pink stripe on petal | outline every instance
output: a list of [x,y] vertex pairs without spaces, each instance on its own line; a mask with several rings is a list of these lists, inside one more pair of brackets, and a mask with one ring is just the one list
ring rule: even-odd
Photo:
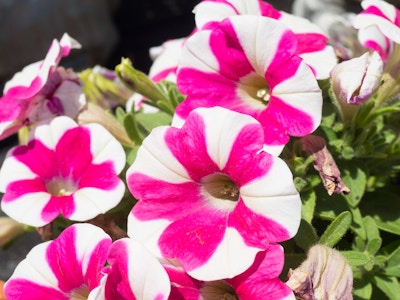
[[229,19],[226,19],[219,23],[219,27],[213,30],[210,36],[210,46],[219,63],[219,72],[221,75],[234,81],[238,81],[242,77],[248,74],[254,70],[247,58],[236,34],[235,28],[231,24]]
[[55,276],[58,280],[58,287],[64,292],[69,292],[81,286],[84,282],[82,271],[81,261],[78,261],[75,244],[76,242],[76,227],[70,227],[65,229],[61,236],[48,245],[46,253],[46,259]]
[[8,97],[24,101],[31,100],[28,98],[30,98],[36,95],[41,89],[44,85],[45,83],[46,82],[42,81],[47,79],[47,77],[42,80],[40,77],[36,77],[30,84],[30,86],[18,86],[10,87],[7,91],[6,95]]
[[165,132],[165,141],[171,151],[176,158],[185,168],[192,179],[198,182],[205,176],[220,171],[217,165],[208,154],[206,142],[204,134],[205,134],[205,125],[201,116],[194,113],[187,120],[180,131],[176,131],[174,127]]
[[[262,114],[259,121],[263,124],[268,124],[269,120],[274,120],[280,124],[281,129],[283,133],[287,132],[288,135],[295,136],[303,136],[308,134],[312,132],[315,128],[313,119],[310,115],[300,110],[295,108],[284,102],[284,95],[282,95],[281,99],[277,97],[271,97],[271,99],[268,107]],[[269,134],[266,132],[266,136]]]
[[[134,207],[132,211],[136,218],[143,221],[162,218],[173,220],[189,213],[193,210],[197,210],[205,204],[200,199],[200,187],[197,183],[191,182],[177,184],[173,184],[158,180],[139,173],[133,173],[128,179],[128,185],[132,187],[131,193],[140,200]],[[184,210],[180,209],[185,206]]]
[[90,152],[90,131],[84,127],[76,127],[66,131],[58,142],[55,149],[57,157],[58,165],[61,175],[65,178],[72,178],[76,183],[91,163],[93,158]]
[[[302,61],[301,57],[289,55],[282,55],[281,51],[278,51],[275,56],[271,63],[268,67],[264,75],[269,86],[271,90],[272,94],[274,94],[273,88],[280,83],[294,76],[296,73]],[[280,41],[284,43],[284,39]],[[283,72],[280,70],[286,70]]]
[[[236,229],[243,238],[247,245],[258,248],[266,249],[271,242],[280,242],[291,238],[291,234],[281,225],[272,220],[261,215],[245,206],[244,201],[240,199],[233,212],[229,215],[228,226]],[[263,201],[261,196],[259,201]]]
[[383,18],[387,20],[392,21],[384,12],[382,12],[380,8],[376,6],[370,5],[372,6],[370,6],[360,13],[361,14],[377,16]]
[[264,1],[258,0],[259,5],[260,9],[260,12],[262,16],[269,17],[274,19],[278,19],[281,17],[281,13],[277,10],[270,4]]
[[18,146],[12,151],[12,155],[19,161],[26,165],[30,170],[44,180],[48,180],[58,175],[58,170],[56,160],[56,156],[53,150],[46,147],[41,141],[37,140],[31,140],[27,146]]
[[79,181],[79,188],[92,187],[101,189],[106,190],[111,190],[115,188],[119,184],[121,180],[116,173],[114,167],[113,162],[108,161],[98,165],[93,164],[87,167],[87,168],[82,175]]
[[217,248],[223,238],[226,228],[226,213],[220,211],[215,209],[209,209],[205,207],[202,209],[170,224],[164,231],[160,237],[158,243],[163,256],[168,258],[177,258],[186,271],[191,271],[205,264],[210,258]]
[[68,195],[70,196],[52,196],[46,205],[42,210],[41,214],[41,218],[48,223],[52,221],[60,214],[67,218],[70,217],[75,210],[75,206],[74,202],[73,195]]
[[104,274],[100,271],[104,267],[106,258],[110,247],[112,242],[110,237],[109,239],[104,239],[100,241],[97,241],[97,245],[92,249],[89,255],[87,265],[86,272],[84,272],[84,277],[85,283],[88,287],[90,291],[98,286],[103,275]]
[[47,189],[43,181],[39,178],[34,178],[36,179],[31,179],[21,180],[15,181],[8,184],[4,195],[1,201],[5,203],[17,200],[20,197],[30,193],[41,192],[46,192],[47,194]]
[[225,168],[221,171],[228,175],[239,187],[258,177],[263,176],[267,173],[272,162],[270,155],[264,152],[257,154],[263,147],[264,141],[264,133],[262,127],[258,124],[250,124],[242,128],[231,148],[230,155]]
[[10,279],[6,284],[4,290],[7,299],[14,300],[35,300],[39,299],[54,300],[69,300],[69,297],[68,297],[60,291],[50,287],[42,286],[38,284],[28,280],[24,279]]
[[298,43],[296,51],[297,56],[298,55],[304,53],[314,52],[322,50],[326,48],[326,43],[328,42],[328,38],[325,35],[316,33],[296,33],[295,36]]
[[151,77],[151,78],[153,81],[158,82],[162,80],[167,78],[170,74],[172,75],[176,74],[177,70],[177,67],[171,67],[166,69],[165,69],[157,73],[152,76]]

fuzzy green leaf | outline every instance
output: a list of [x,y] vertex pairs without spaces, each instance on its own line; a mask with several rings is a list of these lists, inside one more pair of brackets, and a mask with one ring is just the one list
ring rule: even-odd
[[353,267],[362,266],[369,262],[370,261],[370,257],[366,254],[364,252],[354,251],[340,251],[340,252],[346,259],[349,264]]
[[394,299],[399,299],[400,291],[400,285],[397,278],[393,276],[373,276],[372,279],[373,283],[386,295],[391,299],[396,300]]
[[302,209],[301,213],[304,220],[311,224],[312,220],[313,220],[315,207],[316,203],[316,196],[315,191],[311,190],[308,191],[301,194],[302,204]]
[[342,213],[334,220],[332,222],[327,228],[321,237],[319,241],[319,243],[323,244],[330,247],[334,247],[339,240],[340,240],[350,227],[352,220],[352,216],[350,212],[346,211]]
[[301,248],[306,251],[312,246],[317,243],[318,239],[316,232],[312,225],[305,220],[303,219],[302,218],[298,232],[294,238],[295,241],[297,245]]

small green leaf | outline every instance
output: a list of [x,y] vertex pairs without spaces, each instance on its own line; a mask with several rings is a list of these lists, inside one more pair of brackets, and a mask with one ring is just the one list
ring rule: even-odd
[[136,143],[134,144],[140,145],[142,142],[142,138],[139,131],[135,118],[133,114],[128,114],[124,117],[123,121],[123,125],[130,139]]
[[372,285],[369,281],[368,279],[364,278],[357,280],[354,281],[353,290],[353,294],[355,297],[355,299],[365,300],[369,300],[371,299],[372,291]]
[[302,209],[301,213],[304,220],[311,224],[312,220],[313,220],[315,207],[316,203],[316,195],[314,190],[309,190],[309,191],[302,193],[301,194],[302,205]]
[[166,125],[170,125],[170,124],[172,120],[171,116],[164,112],[157,112],[155,113],[137,113],[135,114],[136,120],[148,133],[153,129],[157,127]]
[[138,148],[139,150],[139,146],[135,146],[134,148],[127,153],[127,161],[128,165],[132,165],[135,159],[136,159]]
[[297,245],[301,248],[306,251],[312,246],[317,243],[318,239],[316,232],[312,225],[303,219],[302,218],[298,232],[294,238],[295,241]]
[[340,251],[340,252],[346,259],[349,264],[353,267],[362,266],[369,262],[370,261],[370,257],[366,254],[363,252],[348,250],[350,251]]
[[399,299],[400,291],[400,285],[396,277],[390,276],[381,276],[375,275],[377,276],[372,277],[372,280],[375,285],[386,295],[391,299]]
[[367,245],[367,249],[366,250],[372,255],[374,255],[380,248],[382,244],[382,239],[380,238],[374,238],[370,240],[369,240]]
[[364,227],[367,235],[367,240],[377,239],[381,237],[380,236],[378,225],[377,227],[375,220],[370,216],[367,216],[363,218]]
[[340,240],[350,227],[352,220],[352,216],[350,212],[346,211],[342,213],[334,220],[332,222],[327,228],[321,237],[319,241],[319,243],[326,245],[330,247],[334,247],[339,240]]
[[400,276],[400,246],[392,252],[387,258],[386,269],[385,267],[384,272],[386,275],[393,276]]
[[355,165],[348,165],[340,169],[342,174],[342,178],[344,182],[351,192],[344,196],[350,205],[354,207],[358,205],[361,200],[366,188],[367,181],[367,177],[365,171],[361,168],[359,164]]

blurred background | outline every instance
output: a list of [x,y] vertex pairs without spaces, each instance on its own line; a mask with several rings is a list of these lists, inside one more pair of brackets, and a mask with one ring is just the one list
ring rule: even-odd
[[[113,69],[120,61],[122,57],[129,57],[137,69],[147,72],[151,64],[148,48],[159,45],[168,39],[178,38],[187,36],[194,29],[194,18],[191,10],[201,0],[65,0],[61,1],[47,0],[0,0],[0,83],[0,88],[18,71],[28,64],[43,59],[51,43],[54,38],[60,39],[63,33],[67,33],[81,43],[82,50],[73,50],[70,56],[62,61],[62,65],[73,68],[78,71],[98,64]],[[41,242],[39,236],[35,231],[16,241],[8,250],[0,249],[0,280],[6,280],[11,274],[17,264],[35,244]],[[17,137],[13,136],[5,140],[0,141],[0,164],[7,150],[17,142]],[[277,9],[291,12],[292,0],[268,1]],[[351,10],[360,10],[359,1],[346,0],[346,6]],[[304,1],[313,3],[318,0]]]

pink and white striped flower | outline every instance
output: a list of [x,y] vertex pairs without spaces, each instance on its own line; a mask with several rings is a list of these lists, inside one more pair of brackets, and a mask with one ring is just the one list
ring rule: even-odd
[[112,242],[110,237],[101,229],[95,226],[88,224],[76,224],[65,229],[57,239],[37,245],[29,252],[27,256],[16,268],[10,279],[6,282],[4,290],[7,299],[21,300],[46,299],[50,300],[87,299],[89,293],[99,285],[102,275],[101,271],[105,264],[108,252]]
[[317,79],[325,79],[329,77],[329,73],[336,64],[337,60],[333,47],[327,45],[329,37],[316,25],[312,23],[308,20],[285,12],[277,10],[270,4],[261,0],[203,0],[194,8],[197,29],[208,29],[212,28],[226,17],[237,15],[252,15],[268,17],[278,20],[294,32],[295,37],[298,43],[295,53],[300,56],[313,71]]
[[295,299],[294,295],[290,288],[280,281],[279,276],[282,270],[284,263],[284,259],[283,248],[279,245],[275,244],[271,244],[268,250],[259,252],[256,256],[255,260],[251,267],[243,273],[229,279],[213,281],[199,281],[189,276],[182,268],[169,264],[163,264],[170,278],[172,287],[170,299],[174,300],[193,299],[191,300],[212,299],[239,299],[243,300],[264,299],[273,299],[277,300],[284,299]]
[[65,33],[60,41],[54,40],[44,60],[37,62],[26,67],[20,72],[15,74],[13,78],[5,84],[4,95],[0,99],[0,140],[16,132],[25,125],[31,125],[44,120],[53,118],[59,115],[66,115],[74,118],[85,103],[85,98],[83,95],[82,90],[78,76],[71,70],[67,70],[58,66],[61,59],[69,55],[71,49],[80,48],[80,44],[66,34]]
[[181,61],[178,71],[178,89],[188,97],[177,107],[174,123],[178,125],[188,116],[189,112],[198,107],[207,107],[220,106],[252,116],[262,124],[265,132],[265,142],[273,153],[279,153],[288,141],[290,136],[302,136],[312,133],[319,125],[321,120],[322,100],[322,94],[317,82],[311,70],[296,53],[298,43],[295,35],[280,22],[274,19],[257,16],[234,16],[225,19],[217,24],[212,30],[203,30],[196,33],[186,41],[181,57]]
[[17,221],[34,226],[42,226],[51,222],[60,214],[69,219],[79,221],[85,221],[105,212],[114,207],[120,202],[126,188],[118,175],[125,165],[125,153],[121,145],[105,128],[98,124],[91,124],[79,126],[70,118],[62,116],[54,119],[48,124],[40,125],[36,127],[28,144],[15,147],[9,151],[0,171],[0,191],[5,193],[1,203],[2,210]]
[[139,200],[130,213],[128,220],[128,235],[144,243],[157,257],[176,258],[185,270],[192,276],[200,280],[214,280],[233,277],[243,272],[251,266],[257,253],[269,247],[271,243],[284,241],[294,236],[299,226],[301,205],[300,197],[294,186],[291,172],[283,160],[264,151],[264,133],[262,127],[254,118],[219,107],[195,109],[189,116],[181,129],[170,126],[159,127],[153,130],[140,147],[135,161],[126,173],[128,186],[134,197]]
[[386,61],[393,52],[396,44],[400,44],[400,10],[385,1],[379,0],[364,0],[361,4],[364,10],[356,16],[353,22],[354,27],[359,30],[358,35],[360,42],[366,47],[376,51],[380,54],[383,60]]
[[92,300],[142,299],[145,300],[159,300],[168,299],[171,290],[170,281],[166,271],[158,260],[142,245],[136,241],[128,238],[124,238],[118,240],[113,243],[109,251],[107,260],[108,266],[103,270],[106,275],[102,278],[102,283],[96,290],[92,292]]

